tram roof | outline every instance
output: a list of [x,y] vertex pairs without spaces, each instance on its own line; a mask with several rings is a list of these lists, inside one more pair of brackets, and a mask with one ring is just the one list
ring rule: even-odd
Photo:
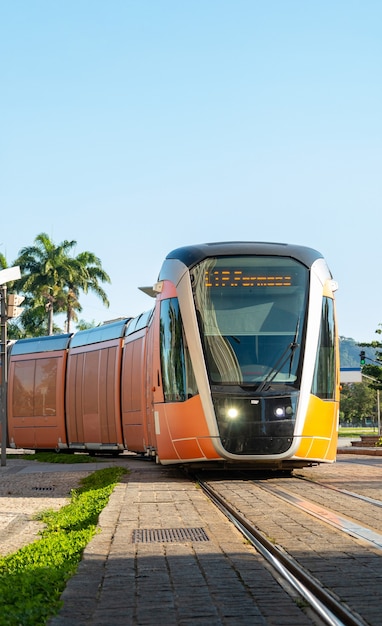
[[73,334],[67,333],[69,334],[52,335],[32,338],[20,339],[13,344],[11,348],[11,355],[18,355],[53,351],[66,349]]
[[119,338],[124,335],[126,325],[131,318],[127,318],[115,321],[110,323],[106,323],[100,326],[77,332],[72,338],[70,346],[71,348],[88,345]]
[[321,253],[316,250],[309,247],[291,244],[267,242],[248,242],[233,241],[229,242],[221,242],[192,245],[181,247],[172,251],[167,255],[166,259],[177,259],[184,263],[187,267],[191,267],[206,258],[220,256],[245,256],[252,255],[289,257],[298,260],[309,268],[316,259],[323,258]]

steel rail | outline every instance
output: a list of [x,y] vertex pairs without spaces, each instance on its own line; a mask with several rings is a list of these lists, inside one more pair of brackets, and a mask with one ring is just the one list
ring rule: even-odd
[[378,507],[382,508],[382,501],[366,496],[337,487],[329,484],[325,484],[319,481],[314,481],[307,477],[296,474],[294,474],[294,478],[298,480],[304,481],[312,484],[320,486],[326,489],[329,489],[356,499],[360,500]]
[[375,531],[356,522],[352,519],[339,514],[329,509],[316,504],[307,499],[281,488],[265,484],[256,483],[259,488],[298,508],[322,521],[351,536],[364,541],[370,544],[377,549],[382,550],[382,534]]
[[323,622],[329,626],[365,626],[366,622],[358,615],[353,612],[320,585],[311,575],[298,565],[295,560],[273,544],[219,494],[209,485],[198,477],[198,483],[205,493],[226,516],[252,544],[266,560],[293,588],[307,603]]

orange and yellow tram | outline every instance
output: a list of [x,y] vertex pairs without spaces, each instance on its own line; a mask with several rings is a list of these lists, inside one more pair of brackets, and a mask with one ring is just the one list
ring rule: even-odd
[[15,341],[9,350],[8,383],[8,446],[18,448],[120,453],[126,450],[151,456],[161,463],[275,469],[289,469],[335,460],[338,424],[339,392],[339,357],[334,295],[336,284],[322,255],[311,248],[287,244],[252,242],[228,242],[186,246],[173,251],[165,258],[155,286],[143,289],[155,298],[153,308],[135,318],[127,318],[76,333]]

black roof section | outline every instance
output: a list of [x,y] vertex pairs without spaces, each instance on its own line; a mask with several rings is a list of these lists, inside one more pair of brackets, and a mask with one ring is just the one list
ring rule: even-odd
[[190,268],[196,264],[209,257],[222,256],[258,255],[271,256],[280,256],[293,258],[299,261],[309,268],[315,260],[324,257],[321,253],[311,248],[303,246],[283,243],[263,242],[247,242],[233,241],[231,242],[222,242],[191,245],[175,249],[167,255],[166,259],[178,259]]

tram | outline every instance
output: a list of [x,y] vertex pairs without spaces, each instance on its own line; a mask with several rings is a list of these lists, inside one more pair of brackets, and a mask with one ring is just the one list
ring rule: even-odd
[[76,333],[18,340],[10,346],[8,372],[8,445],[13,448],[119,454],[128,451],[151,457],[161,464],[278,469],[288,469],[335,461],[337,442],[339,398],[339,348],[334,296],[337,286],[322,255],[312,248],[288,244],[256,242],[225,242],[185,246],[167,254],[154,287],[141,289],[154,298],[153,308],[134,318],[129,317]]

